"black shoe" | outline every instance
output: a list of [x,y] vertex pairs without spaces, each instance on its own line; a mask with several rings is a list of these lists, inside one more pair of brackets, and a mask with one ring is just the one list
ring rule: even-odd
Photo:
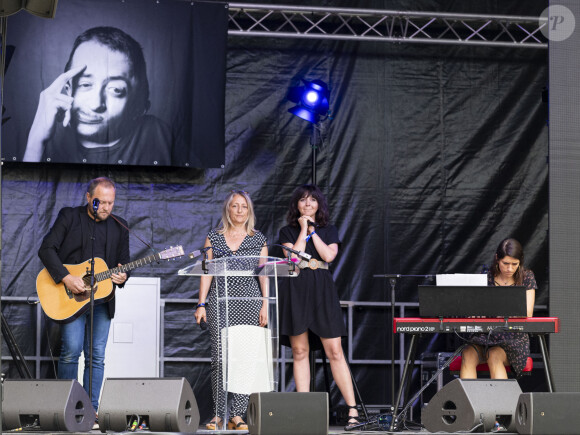
[[[356,416],[350,416],[349,414],[348,418],[347,423],[344,427],[345,431],[349,431],[361,426],[361,422],[358,415]],[[357,406],[356,405],[352,406],[347,405],[349,410],[350,409],[356,409],[358,414]]]

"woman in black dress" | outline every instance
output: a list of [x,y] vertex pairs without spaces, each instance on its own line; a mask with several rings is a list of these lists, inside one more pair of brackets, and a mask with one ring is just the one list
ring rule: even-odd
[[[490,371],[490,378],[495,379],[507,379],[506,366],[510,365],[518,377],[524,368],[530,354],[529,335],[524,333],[499,332],[490,335],[484,334],[476,334],[470,337],[468,346],[463,350],[460,377],[464,379],[473,379],[477,377],[476,366],[483,363],[487,363]],[[507,238],[500,243],[494,257],[492,266],[488,274],[488,286],[525,286],[527,290],[527,316],[532,318],[535,299],[536,281],[532,271],[523,267],[524,255],[522,246],[516,239]]]
[[308,392],[310,384],[309,350],[323,347],[329,362],[334,379],[349,409],[349,419],[346,427],[358,424],[358,415],[350,372],[342,350],[341,337],[346,335],[339,299],[328,266],[336,257],[340,243],[337,228],[329,223],[329,215],[326,198],[315,185],[303,185],[294,191],[287,216],[288,225],[280,230],[280,243],[291,248],[313,255],[311,261],[299,261],[300,274],[295,278],[280,281],[279,305],[280,319],[280,332],[282,345],[291,346],[293,355],[293,371],[297,392]]
[[[196,322],[207,321],[211,334],[211,369],[214,410],[227,405],[228,398],[224,396],[222,385],[222,366],[220,360],[219,335],[222,328],[239,324],[263,326],[267,324],[267,304],[258,299],[267,296],[267,285],[256,277],[248,276],[219,277],[213,278],[209,275],[200,277],[199,301],[195,313]],[[266,237],[254,228],[255,218],[252,201],[246,191],[232,191],[226,198],[222,211],[222,217],[219,228],[210,230],[205,243],[206,248],[212,247],[206,253],[209,260],[222,257],[267,256]],[[231,408],[227,428],[234,430],[249,430],[244,420],[248,404],[249,396],[245,394],[231,394]],[[228,305],[229,315],[228,326],[222,316],[218,325],[217,307],[218,303],[217,287],[223,293],[225,286],[223,279],[227,279],[228,296],[233,298],[240,297],[257,298],[249,301],[230,301]],[[223,424],[223,415],[216,415],[205,427],[210,430],[222,429]],[[218,409],[217,413],[226,413],[226,409]],[[221,281],[216,287],[216,279]],[[218,295],[223,298],[224,294]]]

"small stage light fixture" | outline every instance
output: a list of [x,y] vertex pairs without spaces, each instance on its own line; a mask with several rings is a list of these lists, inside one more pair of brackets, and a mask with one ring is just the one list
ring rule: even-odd
[[297,105],[287,110],[291,113],[307,121],[315,124],[319,121],[319,117],[327,115],[329,108],[329,93],[328,86],[322,80],[314,80],[310,82],[303,79],[304,86],[299,86],[290,88],[287,99],[293,102],[297,103]]

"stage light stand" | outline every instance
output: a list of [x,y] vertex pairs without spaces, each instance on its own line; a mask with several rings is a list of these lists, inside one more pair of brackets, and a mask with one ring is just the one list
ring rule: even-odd
[[316,185],[317,181],[316,165],[317,151],[319,146],[322,142],[319,123],[312,123],[312,129],[310,139],[310,143],[312,151],[312,164],[311,162],[312,170],[312,184]]

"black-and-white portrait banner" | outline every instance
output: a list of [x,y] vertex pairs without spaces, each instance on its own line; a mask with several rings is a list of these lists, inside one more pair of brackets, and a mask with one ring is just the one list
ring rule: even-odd
[[9,17],[6,41],[13,53],[6,72],[2,137],[2,157],[7,161],[160,166],[218,167],[224,164],[224,122],[225,66],[228,12],[226,3],[140,0],[68,0],[59,2],[55,19],[44,19],[22,12]]

